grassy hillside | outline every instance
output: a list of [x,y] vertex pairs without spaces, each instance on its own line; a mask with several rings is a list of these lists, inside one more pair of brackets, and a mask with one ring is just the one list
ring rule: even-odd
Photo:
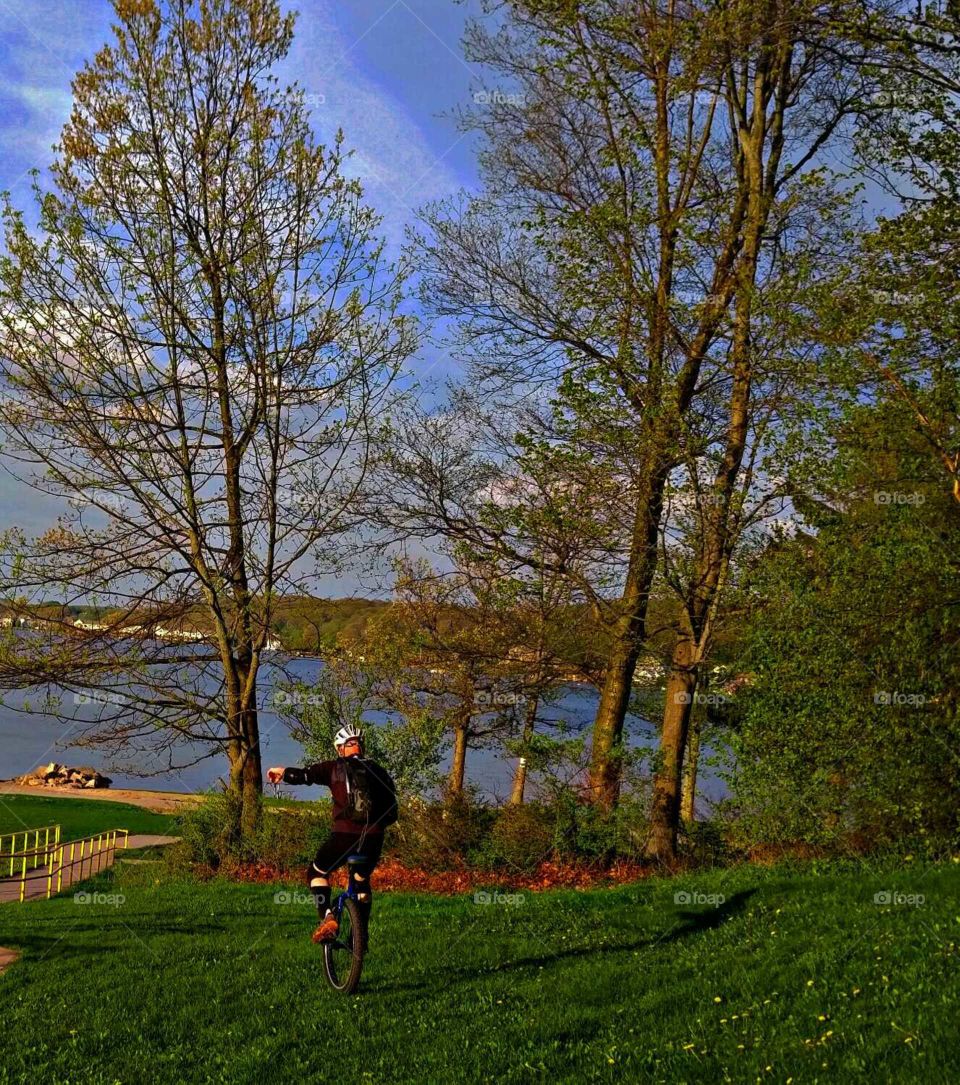
[[[598,892],[527,894],[522,903],[477,904],[472,897],[440,898],[385,894],[378,898],[364,980],[357,996],[343,1000],[324,987],[317,950],[308,940],[313,916],[308,902],[276,903],[277,887],[158,879],[153,868],[133,868],[100,878],[96,887],[117,897],[109,904],[75,904],[71,898],[0,910],[0,944],[21,948],[24,958],[0,979],[0,1081],[154,1082],[219,1081],[501,1082],[505,1081],[718,1082],[948,1082],[960,1076],[960,1040],[955,1019],[960,997],[959,867],[865,869],[852,865],[823,868],[740,868]],[[876,904],[876,892],[923,894],[923,904]]]
[[176,834],[176,816],[157,814],[129,804],[106,801],[85,801],[75,798],[17,795],[2,795],[0,799],[0,834],[18,832],[25,828],[61,824],[61,840],[75,839],[110,829],[124,828],[133,833],[145,833],[161,835]]

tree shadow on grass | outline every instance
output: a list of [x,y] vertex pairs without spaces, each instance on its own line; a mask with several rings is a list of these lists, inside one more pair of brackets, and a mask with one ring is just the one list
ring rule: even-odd
[[88,957],[115,952],[119,944],[133,936],[176,935],[194,937],[207,934],[223,934],[227,927],[221,922],[195,922],[184,923],[169,919],[160,919],[154,914],[138,915],[124,914],[117,916],[111,915],[64,922],[63,916],[45,916],[28,929],[6,930],[2,937],[7,940],[2,943],[21,952],[23,965],[41,961],[61,961],[76,957]]
[[473,981],[489,975],[508,973],[524,969],[537,969],[566,960],[610,956],[670,944],[716,928],[734,915],[742,911],[757,889],[751,888],[736,893],[717,907],[703,910],[676,912],[678,924],[664,934],[640,939],[626,943],[590,945],[561,950],[557,952],[516,958],[492,965],[467,968],[437,970],[431,979],[415,983],[364,984],[363,988],[372,993],[408,992],[424,990],[435,991],[445,985]]

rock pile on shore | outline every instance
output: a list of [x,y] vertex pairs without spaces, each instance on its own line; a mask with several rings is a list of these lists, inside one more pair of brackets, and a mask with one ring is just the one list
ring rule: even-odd
[[106,788],[110,786],[111,779],[99,773],[96,769],[89,767],[69,767],[55,762],[38,768],[33,771],[15,779],[14,784],[51,788],[71,788],[75,789]]

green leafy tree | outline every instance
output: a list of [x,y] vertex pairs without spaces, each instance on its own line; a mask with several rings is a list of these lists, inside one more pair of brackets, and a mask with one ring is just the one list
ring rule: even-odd
[[[289,51],[295,21],[273,0],[117,0],[115,37],[76,75],[72,116],[63,131],[49,191],[36,190],[39,230],[6,203],[6,254],[0,264],[0,416],[5,454],[27,472],[31,484],[70,503],[63,523],[40,538],[12,543],[3,573],[11,592],[110,605],[118,616],[107,630],[81,634],[69,621],[46,622],[43,637],[7,642],[3,665],[7,685],[51,681],[91,694],[103,710],[80,733],[126,750],[138,743],[174,758],[174,744],[186,738],[195,757],[226,753],[242,831],[254,829],[262,780],[256,682],[278,595],[298,590],[304,559],[313,554],[331,562],[352,525],[374,416],[399,365],[415,348],[414,326],[399,311],[401,276],[385,265],[375,217],[362,203],[360,185],[345,175],[341,138],[326,149],[311,134],[301,91],[280,86],[270,71]],[[190,649],[136,634],[163,622],[178,622],[200,610],[202,642]]]
[[739,696],[741,726],[735,741],[734,792],[746,840],[805,841],[840,850],[908,841],[933,848],[956,840],[960,757],[960,704],[957,659],[960,619],[956,587],[960,549],[960,515],[903,403],[890,399],[876,407],[858,406],[840,424],[837,455],[828,477],[822,461],[815,469],[821,487],[803,503],[810,529],[772,544],[759,561],[749,584],[755,601],[739,666],[752,677]]

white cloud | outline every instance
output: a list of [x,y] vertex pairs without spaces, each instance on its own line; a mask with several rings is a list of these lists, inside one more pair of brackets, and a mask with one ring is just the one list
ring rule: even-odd
[[[339,127],[344,131],[346,147],[354,152],[347,170],[363,182],[367,200],[384,218],[384,230],[393,245],[402,242],[404,226],[413,219],[416,208],[424,202],[455,192],[461,183],[446,161],[432,149],[422,128],[410,116],[400,99],[355,67],[352,50],[359,40],[347,41],[336,27],[328,2],[314,4],[299,17],[292,51],[279,74],[281,79],[296,80],[303,86],[315,131],[322,142],[329,143]],[[367,28],[368,34],[389,33],[390,19],[413,18],[401,5],[382,21]],[[459,138],[451,129],[450,145]]]

